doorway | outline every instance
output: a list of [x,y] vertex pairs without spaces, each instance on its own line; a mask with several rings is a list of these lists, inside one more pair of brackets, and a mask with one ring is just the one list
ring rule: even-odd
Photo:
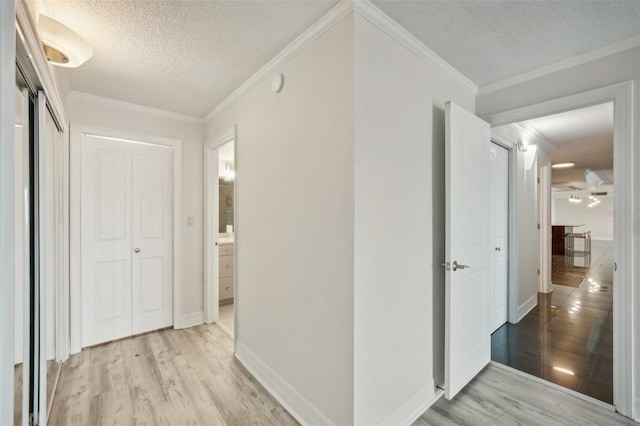
[[[536,305],[515,323],[507,323],[492,335],[492,360],[546,380],[601,402],[618,406],[625,398],[619,395],[614,400],[614,390],[625,382],[623,377],[614,373],[614,360],[626,358],[624,342],[612,339],[621,314],[614,311],[615,299],[627,290],[614,271],[614,249],[623,243],[614,237],[615,203],[613,197],[614,176],[621,177],[621,172],[613,167],[614,157],[624,150],[621,142],[614,148],[614,102],[601,102],[523,121],[517,122],[515,132],[540,142],[539,156],[548,155],[548,164],[537,166],[536,188],[528,195],[537,197],[537,211],[541,218],[547,208],[550,212],[553,242],[549,251],[543,249],[548,242],[542,232],[551,230],[542,228],[538,237],[540,258],[538,270],[539,282]],[[544,166],[552,171],[545,176]],[[545,264],[550,265],[549,272],[545,271]]]
[[237,213],[236,202],[236,152],[235,127],[232,127],[218,137],[205,144],[205,186],[205,293],[204,314],[206,323],[216,323],[230,338],[235,336],[235,320],[237,316],[236,291],[236,260],[237,244],[236,240],[237,230],[235,226]]

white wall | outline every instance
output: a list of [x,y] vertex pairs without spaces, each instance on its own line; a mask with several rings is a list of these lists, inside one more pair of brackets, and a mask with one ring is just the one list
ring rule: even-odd
[[233,125],[237,125],[236,154],[236,212],[237,308],[236,346],[237,356],[271,389],[280,390],[279,395],[287,394],[305,410],[315,413],[316,422],[345,425],[353,423],[353,163],[354,159],[353,132],[354,97],[353,70],[353,20],[345,17],[276,71],[284,75],[284,88],[277,95],[270,90],[270,78],[261,81],[227,108],[215,116],[207,128],[207,140],[215,137]]
[[552,224],[583,224],[586,225],[575,229],[575,232],[582,232],[591,231],[591,237],[595,240],[613,240],[613,197],[598,197],[602,201],[597,205],[592,207],[588,207],[588,194],[581,194],[582,199],[582,203],[573,203],[568,201],[568,195],[565,193],[561,194],[554,194],[552,201]]
[[[489,92],[480,94],[477,98],[476,111],[481,116],[492,114],[584,92],[622,82],[633,81],[633,102],[635,106],[640,105],[640,46],[624,51],[543,75],[529,80]],[[634,231],[633,238],[633,249],[631,255],[633,267],[633,288],[637,289],[640,285],[640,268],[634,266],[640,264],[640,232]],[[634,184],[633,189],[634,206],[628,212],[614,212],[630,218],[634,230],[640,229],[640,217],[638,205],[640,198],[640,185]],[[640,419],[640,367],[633,370],[634,393],[633,414],[635,419]],[[640,330],[640,291],[634,291],[633,306],[634,317],[633,322],[634,331]],[[633,125],[634,133],[632,146],[636,147],[640,138],[640,116],[634,109],[633,114]],[[640,149],[633,149],[633,170],[638,170],[640,163]],[[634,354],[640,353],[640,338],[634,342]]]
[[439,265],[444,259],[444,149],[445,133],[444,102],[451,100],[473,112],[475,105],[475,94],[451,76],[416,55],[368,20],[355,14],[355,124],[355,247],[354,414],[355,424],[364,425],[394,423],[434,395],[434,374],[441,383],[444,369],[444,269]]
[[[66,100],[65,111],[69,122],[76,124],[131,132],[146,135],[178,139],[182,141],[183,157],[183,251],[182,255],[183,261],[183,317],[203,313],[203,271],[202,267],[203,257],[203,176],[202,147],[204,139],[204,125],[196,121],[126,104],[71,92]],[[186,227],[186,216],[194,217],[194,227]]]

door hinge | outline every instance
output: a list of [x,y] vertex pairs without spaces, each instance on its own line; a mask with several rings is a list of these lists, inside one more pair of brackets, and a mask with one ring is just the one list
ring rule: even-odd
[[537,183],[539,184],[541,182],[540,177],[537,177]]
[[537,269],[537,274],[539,277],[540,273],[540,269]]
[[541,229],[540,225],[538,222],[537,227],[538,230]]

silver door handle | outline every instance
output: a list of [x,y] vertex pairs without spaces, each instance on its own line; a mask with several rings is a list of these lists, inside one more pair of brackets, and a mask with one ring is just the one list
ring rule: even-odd
[[458,269],[462,269],[471,268],[469,267],[471,266],[467,265],[458,264],[456,260],[451,263],[449,262],[445,262],[441,263],[441,266],[444,266],[447,271],[451,270],[455,272]]
[[451,269],[454,271],[456,271],[458,269],[470,269],[470,267],[471,266],[467,265],[458,264],[457,261],[453,261]]
[[139,248],[135,248],[134,251],[135,253],[139,253],[140,251],[140,249]]

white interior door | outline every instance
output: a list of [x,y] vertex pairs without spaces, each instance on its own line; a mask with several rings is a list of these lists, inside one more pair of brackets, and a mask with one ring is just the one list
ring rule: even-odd
[[509,180],[508,150],[491,142],[490,146],[491,156],[491,205],[492,237],[493,249],[492,253],[491,310],[491,317],[490,321],[492,333],[507,322],[508,272],[508,196]]
[[141,144],[132,144],[132,150],[132,241],[133,245],[132,266],[132,333],[136,334],[172,325],[173,264],[172,259],[172,213],[172,148],[164,146]]
[[447,271],[445,275],[445,397],[451,400],[490,360],[491,345],[489,321],[490,299],[491,258],[490,209],[490,125],[451,102],[447,102],[445,109],[446,123],[445,161],[446,173],[446,245],[445,250]]
[[82,256],[82,347],[87,346],[131,335],[131,259],[132,247],[131,224],[131,148],[129,143],[91,135],[84,134],[82,138],[81,238]]
[[169,147],[118,140],[108,137],[82,134],[81,236],[82,254],[82,346],[87,346],[171,325],[172,321],[173,254],[172,249],[172,151]]

